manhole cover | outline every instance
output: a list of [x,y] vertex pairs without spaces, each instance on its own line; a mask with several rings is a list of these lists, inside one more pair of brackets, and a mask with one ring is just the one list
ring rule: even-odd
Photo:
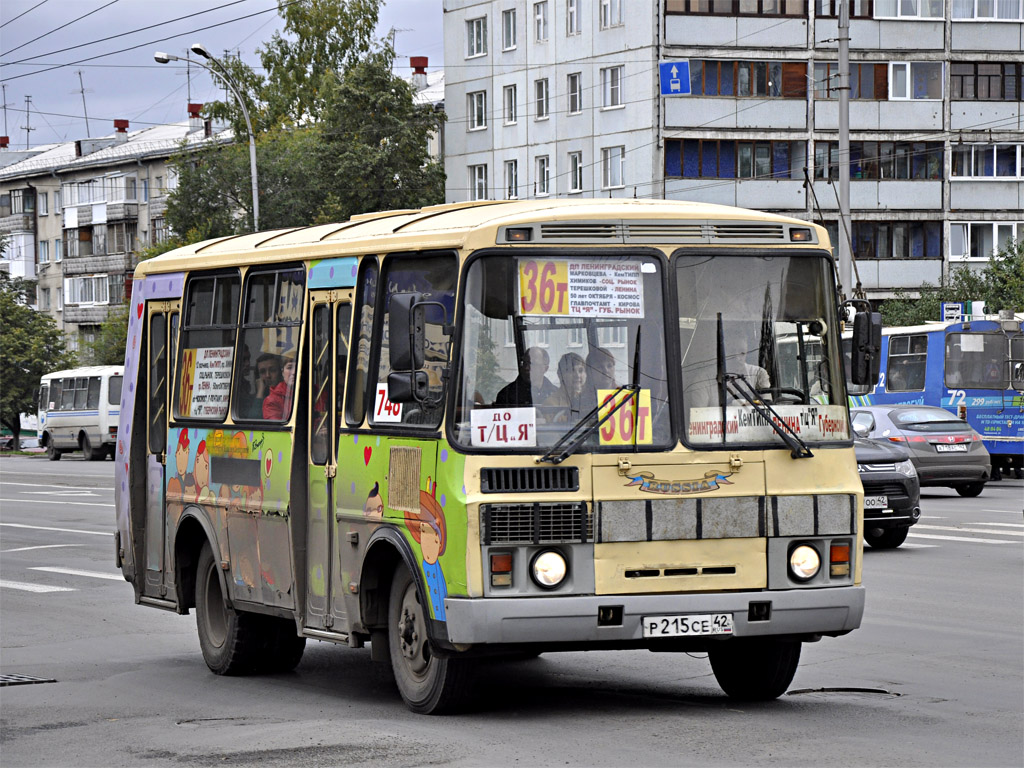
[[0,677],[0,687],[18,685],[23,685],[45,683],[51,683],[58,682],[54,679],[37,677],[33,676],[16,674],[2,674]]

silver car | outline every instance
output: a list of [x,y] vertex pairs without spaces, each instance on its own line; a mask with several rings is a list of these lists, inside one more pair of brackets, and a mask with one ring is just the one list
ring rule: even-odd
[[944,486],[954,488],[961,496],[970,497],[979,496],[991,474],[991,460],[979,434],[965,422],[944,409],[931,406],[906,405],[858,407],[850,411],[853,428],[857,436],[888,440],[906,448],[917,471],[921,486]]

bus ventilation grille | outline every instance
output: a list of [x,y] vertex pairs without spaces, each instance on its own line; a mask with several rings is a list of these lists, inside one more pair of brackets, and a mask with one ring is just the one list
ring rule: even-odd
[[487,504],[481,506],[484,544],[526,543],[539,544],[571,542],[585,543],[592,540],[592,523],[586,503],[534,503],[530,504]]
[[783,226],[768,224],[761,225],[739,224],[713,224],[712,229],[712,240],[769,240],[773,239],[780,240],[785,240],[785,232]]
[[489,493],[561,492],[573,492],[579,489],[578,467],[521,467],[519,468],[483,468],[481,474],[481,492]]

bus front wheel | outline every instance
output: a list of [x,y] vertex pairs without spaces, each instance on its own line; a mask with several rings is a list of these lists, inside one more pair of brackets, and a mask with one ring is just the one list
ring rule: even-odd
[[766,701],[778,698],[787,690],[794,677],[799,661],[802,644],[798,641],[785,641],[762,638],[737,639],[717,643],[709,649],[709,659],[716,679],[723,690],[731,698],[749,701]]
[[428,637],[427,625],[429,613],[421,603],[416,583],[406,568],[400,567],[395,573],[391,586],[388,613],[388,641],[391,664],[397,687],[407,705],[412,711],[422,714],[438,714],[455,709],[464,699],[469,688],[471,672],[469,659],[434,655]]
[[211,671],[219,675],[240,675],[254,671],[259,655],[258,615],[234,611],[227,605],[218,572],[218,564],[213,555],[211,547],[208,542],[203,548],[199,559],[196,577],[196,600],[197,628],[203,657]]
[[51,438],[47,443],[46,447],[47,451],[47,456],[50,461],[59,461],[62,456],[62,451],[56,448]]

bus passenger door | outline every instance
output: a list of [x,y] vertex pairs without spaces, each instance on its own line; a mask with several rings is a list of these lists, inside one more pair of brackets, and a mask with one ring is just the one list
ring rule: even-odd
[[307,628],[338,631],[345,631],[348,625],[343,591],[339,588],[340,578],[339,552],[342,544],[335,514],[338,425],[343,398],[351,309],[347,291],[311,291],[311,322],[309,380],[310,423],[308,433],[308,486],[306,602],[305,624]]
[[144,595],[164,599],[173,585],[173,574],[166,574],[169,562],[167,551],[167,519],[165,499],[167,447],[167,419],[169,399],[168,373],[172,364],[170,351],[173,347],[173,335],[177,326],[177,305],[171,302],[150,302],[147,306],[147,347],[145,359],[147,376],[146,503],[144,537],[145,578],[142,589]]

